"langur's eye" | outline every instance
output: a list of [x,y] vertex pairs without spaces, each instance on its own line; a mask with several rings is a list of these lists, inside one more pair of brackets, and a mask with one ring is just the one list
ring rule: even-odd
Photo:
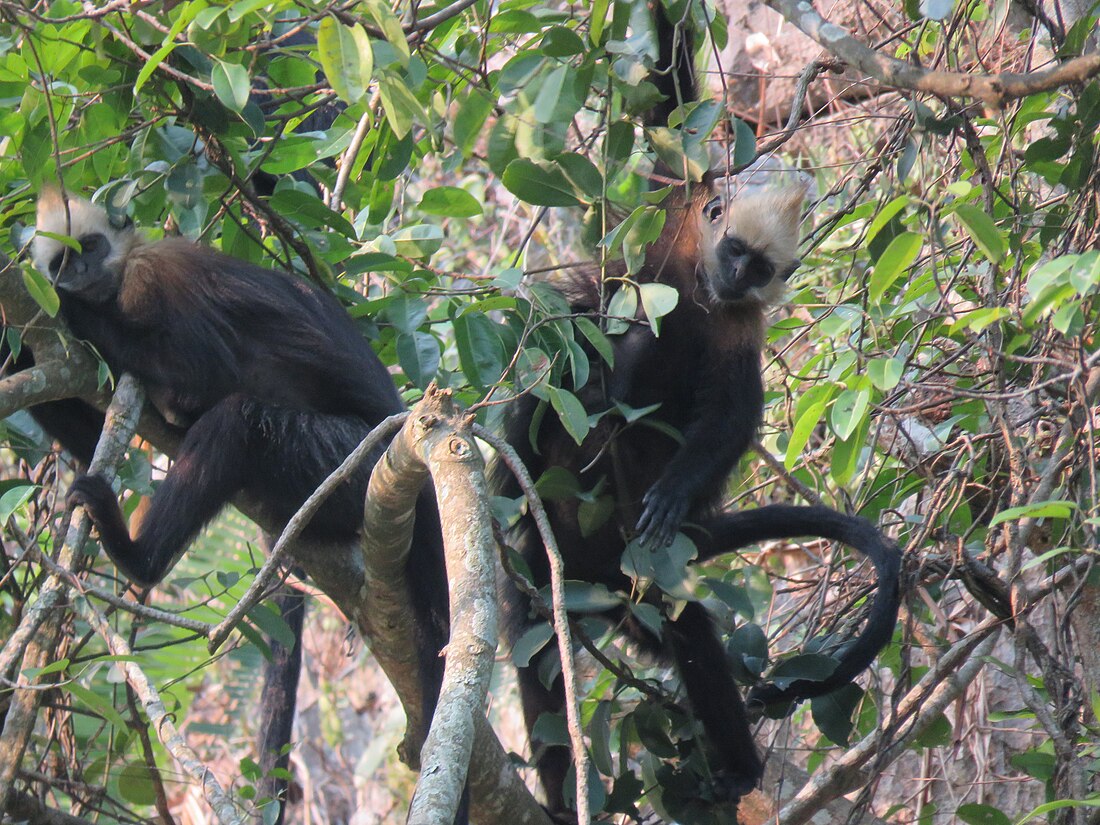
[[724,204],[721,197],[715,197],[704,206],[703,210],[703,214],[706,219],[712,223],[721,218],[724,213]]
[[94,251],[98,249],[100,244],[104,239],[102,235],[98,234],[94,234],[90,235],[87,235],[80,238],[81,250],[82,254],[86,254]]

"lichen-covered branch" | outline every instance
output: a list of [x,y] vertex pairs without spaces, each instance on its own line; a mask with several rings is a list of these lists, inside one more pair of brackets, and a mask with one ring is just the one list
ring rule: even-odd
[[446,825],[451,821],[465,782],[475,737],[475,720],[483,717],[497,642],[497,606],[495,576],[495,539],[483,461],[467,420],[459,420],[450,408],[450,394],[430,392],[424,403],[438,403],[442,412],[450,414],[446,426],[430,428],[418,448],[430,471],[440,509],[449,586],[451,627],[441,695],[421,756],[421,779],[409,810],[409,823]]
[[501,458],[515,476],[527,498],[528,504],[544,544],[550,568],[553,622],[561,663],[565,691],[567,724],[570,736],[576,778],[576,802],[578,823],[586,825],[591,819],[587,785],[589,762],[581,725],[576,672],[568,615],[565,607],[564,576],[564,563],[543,504],[536,492],[534,482],[515,449],[505,441],[482,428],[477,428],[477,433],[497,450]]

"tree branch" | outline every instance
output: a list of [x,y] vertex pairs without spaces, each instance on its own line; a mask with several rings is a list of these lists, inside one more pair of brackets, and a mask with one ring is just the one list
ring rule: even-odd
[[[439,391],[432,386],[417,408],[416,422],[421,425],[430,416],[440,415],[435,425],[423,429],[416,447],[432,478],[441,516],[450,602],[450,636],[440,697],[421,756],[421,777],[409,809],[408,823],[451,823],[465,784],[475,736],[474,719],[483,718],[498,638],[493,519],[489,506],[490,495],[482,458],[471,431],[472,419],[458,420],[449,391]],[[422,412],[426,405],[432,412]]]
[[997,107],[1009,100],[1075,83],[1082,83],[1100,73],[1100,55],[1088,55],[1075,58],[1046,70],[1024,73],[1009,72],[983,75],[926,69],[880,54],[859,41],[843,28],[826,20],[805,0],[766,0],[766,4],[836,57],[848,63],[886,86],[945,97],[972,97]]
[[[22,670],[41,669],[54,660],[56,646],[66,614],[65,606],[69,590],[68,581],[52,575],[41,589],[38,599],[0,650],[0,674],[10,673],[18,659],[22,657]],[[19,674],[18,685],[7,712],[0,741],[0,810],[6,810],[13,790],[13,783],[35,724],[41,691],[36,680]],[[135,428],[144,398],[144,391],[131,376],[124,375],[108,411],[105,426],[89,470],[111,481]],[[65,527],[65,541],[58,554],[58,565],[69,570],[79,569],[83,559],[82,551],[90,530],[90,518],[79,508],[70,513]]]
[[809,821],[829,802],[852,791],[865,781],[862,767],[874,758],[878,770],[901,756],[911,740],[935,721],[949,704],[959,698],[985,665],[985,656],[991,651],[999,633],[1000,620],[989,619],[948,650],[910,691],[897,709],[897,719],[912,719],[903,734],[897,734],[896,725],[892,724],[876,731],[849,749],[826,770],[819,771],[780,812],[776,820],[781,825],[800,825]]

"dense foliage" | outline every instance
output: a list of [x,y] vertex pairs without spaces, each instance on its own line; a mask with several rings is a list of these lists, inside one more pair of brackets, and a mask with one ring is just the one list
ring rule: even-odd
[[[732,506],[803,497],[860,513],[884,526],[907,552],[908,615],[866,693],[853,687],[760,730],[775,762],[825,774],[849,746],[868,747],[864,778],[886,789],[858,800],[889,821],[1010,822],[1043,802],[1085,802],[1096,789],[1100,603],[1093,561],[1098,543],[1098,206],[1100,87],[1096,80],[986,105],[922,93],[891,93],[862,78],[813,106],[783,149],[814,176],[815,205],[787,309],[777,312],[766,350],[768,414],[760,456],[750,456],[729,492]],[[660,197],[644,179],[655,157],[697,174],[716,161],[739,167],[756,156],[754,130],[711,97],[686,107],[676,128],[641,128],[641,116],[656,99],[647,75],[656,53],[642,0],[547,5],[521,0],[393,10],[386,2],[187,2],[156,4],[0,3],[0,213],[6,254],[16,259],[32,234],[35,193],[58,182],[128,214],[152,235],[183,233],[238,257],[292,270],[325,284],[344,300],[411,402],[434,380],[467,405],[534,391],[579,439],[591,424],[573,391],[595,377],[586,352],[606,353],[615,322],[573,317],[545,274],[575,261],[625,257],[633,267],[664,223]],[[826,632],[852,631],[869,577],[826,545],[784,545],[684,574],[693,548],[678,542],[665,556],[628,559],[642,586],[659,585],[668,600],[704,599],[734,627],[728,645],[745,678],[814,676],[815,655],[774,660]],[[100,641],[78,621],[45,672],[57,682],[22,768],[42,798],[102,822],[149,820],[160,778],[148,766],[166,766]],[[640,807],[683,822],[717,822],[689,717],[680,706],[592,663],[584,675],[584,717],[594,767],[608,784],[593,783],[595,809],[630,814]],[[880,3],[882,52],[923,66],[961,71],[1024,71],[1089,50],[1095,18],[1009,17],[999,4]],[[30,549],[52,550],[67,472],[24,413],[6,420],[9,472],[0,497],[4,534],[0,637],[15,628],[45,577]],[[256,563],[246,522],[236,515],[208,535],[153,599],[160,606],[210,621],[238,596]],[[118,618],[148,673],[181,716],[211,660],[184,629]],[[263,633],[286,639],[276,611],[260,606],[231,657],[243,667],[217,671],[246,706]],[[608,498],[559,475],[539,481],[542,496],[580,496],[583,519],[606,519]],[[726,46],[724,15],[692,2],[701,62]],[[160,458],[134,447],[121,471],[127,489],[148,494]],[[58,311],[51,285],[24,265],[22,278],[47,318]],[[620,292],[639,301],[654,322],[673,308],[667,289]],[[579,613],[625,598],[578,584],[569,596]],[[640,678],[663,674],[611,647]],[[1038,812],[1063,822],[1080,813],[1059,803]],[[493,427],[507,405],[487,404],[477,414]],[[1020,781],[1010,795],[986,784],[992,776]],[[8,350],[19,353],[22,329],[6,327]],[[638,621],[655,624],[651,606],[632,603]],[[238,790],[257,777],[246,760]],[[521,659],[550,634],[529,637]],[[943,781],[930,791],[915,776]]]

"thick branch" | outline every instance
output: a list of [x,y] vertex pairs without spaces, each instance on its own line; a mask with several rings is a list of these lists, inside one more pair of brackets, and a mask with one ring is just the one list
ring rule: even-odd
[[0,312],[5,326],[23,328],[23,341],[34,349],[37,361],[35,366],[0,380],[0,419],[33,404],[66,398],[92,396],[97,390],[97,378],[94,359],[82,346],[65,347],[60,334],[61,322],[45,315],[24,287],[20,267],[0,253]]
[[420,449],[432,476],[441,515],[450,600],[451,631],[440,698],[422,752],[421,778],[410,807],[408,823],[449,825],[465,784],[475,735],[475,719],[483,718],[497,643],[497,605],[495,581],[495,540],[483,459],[470,431],[470,420],[457,422],[447,393],[429,391],[426,401],[439,403],[441,412],[451,412],[446,426],[432,428]]
[[1075,83],[1082,83],[1100,73],[1100,55],[1087,55],[1072,59],[1046,70],[1024,73],[969,74],[926,69],[879,53],[860,42],[843,28],[826,20],[806,0],[766,0],[767,4],[833,55],[889,87],[922,92],[945,97],[966,97],[977,98],[997,107],[1005,101]]

